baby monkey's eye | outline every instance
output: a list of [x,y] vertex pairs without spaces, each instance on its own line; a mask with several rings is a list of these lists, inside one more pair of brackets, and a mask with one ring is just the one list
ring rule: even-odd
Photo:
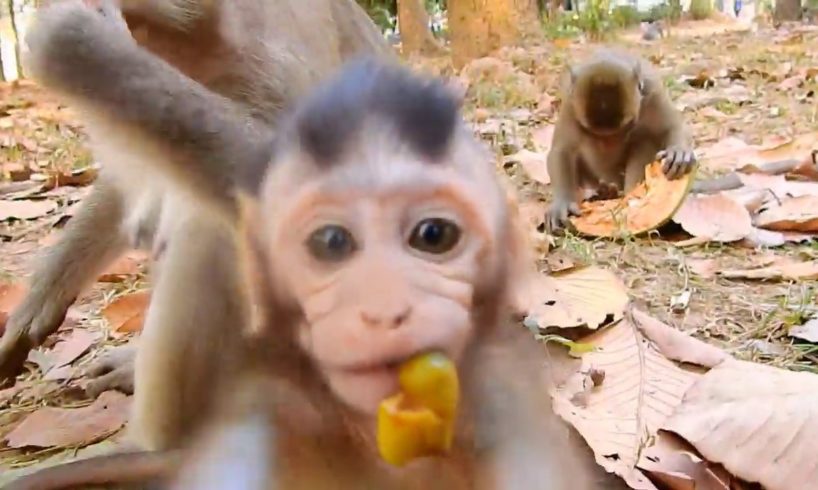
[[461,230],[457,224],[449,220],[441,218],[428,218],[419,222],[412,231],[409,240],[409,245],[416,249],[427,253],[438,254],[446,253],[455,247],[459,241],[461,234]]
[[338,225],[325,225],[312,232],[306,241],[306,245],[311,255],[318,260],[326,262],[334,262],[341,261],[349,257],[357,249],[356,244],[352,235],[346,228]]

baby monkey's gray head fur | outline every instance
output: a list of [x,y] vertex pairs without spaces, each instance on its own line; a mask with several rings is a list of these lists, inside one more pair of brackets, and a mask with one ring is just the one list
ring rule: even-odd
[[339,74],[319,88],[300,106],[288,128],[282,134],[288,137],[294,134],[300,143],[301,149],[319,165],[324,166],[341,160],[341,155],[372,118],[377,118],[376,124],[391,125],[415,153],[432,161],[440,159],[450,144],[459,120],[459,99],[440,81],[421,77],[394,63],[368,58],[362,58],[346,64]]

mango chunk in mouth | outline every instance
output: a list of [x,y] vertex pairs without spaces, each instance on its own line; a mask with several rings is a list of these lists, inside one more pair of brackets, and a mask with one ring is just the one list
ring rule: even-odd
[[401,466],[416,458],[446,453],[452,446],[454,422],[459,396],[459,381],[454,363],[441,353],[427,353],[415,357],[402,364],[399,369],[399,383],[401,391],[397,394],[382,401],[379,407],[377,421],[377,439],[379,452],[385,461],[396,466]]

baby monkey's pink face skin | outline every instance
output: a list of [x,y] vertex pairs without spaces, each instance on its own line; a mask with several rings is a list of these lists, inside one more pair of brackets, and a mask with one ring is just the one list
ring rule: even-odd
[[494,168],[478,145],[459,136],[453,143],[457,161],[427,162],[393,144],[367,144],[368,151],[353,154],[331,168],[305,174],[303,165],[293,162],[275,167],[265,182],[262,195],[276,198],[262,200],[262,215],[272,216],[265,229],[269,266],[305,315],[297,333],[300,346],[314,359],[333,392],[349,406],[367,415],[376,415],[379,402],[399,391],[397,372],[398,364],[427,351],[442,351],[457,363],[474,334],[472,309],[475,289],[485,281],[495,280],[497,249],[502,232],[505,200],[493,174]]

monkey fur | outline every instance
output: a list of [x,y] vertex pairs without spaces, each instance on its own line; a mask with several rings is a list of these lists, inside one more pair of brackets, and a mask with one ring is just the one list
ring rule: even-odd
[[[245,285],[254,305],[256,329],[244,332],[244,366],[218,399],[228,407],[197,436],[179,465],[172,462],[146,476],[171,482],[169,488],[272,488],[591,489],[596,487],[550,408],[542,348],[522,326],[508,324],[512,292],[526,256],[488,151],[474,139],[459,115],[459,103],[442,82],[419,78],[391,61],[366,59],[350,64],[298,104],[272,137],[246,127],[249,121],[231,110],[230,102],[180,74],[173,66],[154,60],[127,39],[113,37],[110,19],[76,5],[42,13],[29,38],[37,78],[81,105],[106,116],[106,122],[164,154],[164,158],[139,161],[198,198],[202,205],[236,227]],[[397,391],[397,364],[430,349],[446,353],[458,366],[463,398],[452,451],[449,455],[424,458],[400,469],[386,466],[377,456],[373,438],[378,402]],[[67,55],[63,45],[84,46],[104,38],[127,73],[139,73],[152,83],[129,83],[121,73],[99,72],[99,53],[76,50]],[[232,145],[190,144],[223,134],[236,138]],[[210,175],[223,186],[193,187],[195,173]],[[17,490],[55,467],[12,483]],[[164,87],[166,98],[156,98],[156,86]],[[38,488],[62,488],[58,480]],[[237,196],[238,209],[223,195]],[[92,474],[96,459],[83,470]],[[122,82],[129,88],[123,101]]]
[[692,171],[696,161],[689,136],[680,113],[673,105],[661,82],[644,60],[624,52],[605,49],[598,51],[588,60],[578,66],[569,68],[561,106],[547,163],[554,194],[552,203],[547,213],[546,226],[552,231],[560,230],[567,222],[570,215],[579,215],[580,188],[584,186],[613,187],[627,192],[644,180],[644,168],[656,159],[662,160],[664,174],[672,180]]
[[[213,219],[183,192],[167,192],[167,179],[138,162],[163,156],[146,147],[137,147],[125,134],[118,134],[91,110],[83,116],[94,155],[104,167],[90,194],[67,226],[59,242],[41,258],[29,281],[29,292],[10,317],[0,344],[0,383],[13,382],[29,352],[57,330],[71,304],[105,267],[130,246],[154,251],[152,274],[153,294],[137,350],[131,345],[112,351],[88,371],[95,379],[87,386],[90,396],[111,388],[132,392],[136,384],[131,434],[138,446],[150,449],[175,447],[206,412],[212,384],[199,381],[228,375],[212,359],[223,359],[226,366],[236,354],[236,332],[245,327],[248,305],[239,288],[233,227]],[[360,53],[391,57],[391,49],[363,10],[352,0],[105,0],[85,1],[130,30],[137,45],[208,89],[232,101],[230,112],[251,115],[253,126],[274,125],[285,107],[338,67],[343,60]],[[122,63],[108,47],[108,39],[102,38],[85,47],[107,61],[104,70],[115,70]],[[60,8],[59,3],[77,4],[77,0],[62,0],[47,8]],[[211,184],[199,174],[196,183]],[[63,46],[67,54],[77,46]],[[117,32],[115,42],[126,41]]]

